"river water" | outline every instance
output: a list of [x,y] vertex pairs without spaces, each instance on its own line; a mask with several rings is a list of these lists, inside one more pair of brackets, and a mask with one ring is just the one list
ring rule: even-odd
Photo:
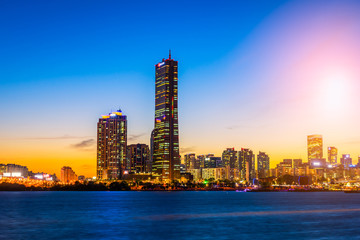
[[0,192],[0,239],[179,239],[356,239],[360,239],[360,194],[347,194],[340,192],[268,192],[246,193],[221,191],[197,192],[133,192]]

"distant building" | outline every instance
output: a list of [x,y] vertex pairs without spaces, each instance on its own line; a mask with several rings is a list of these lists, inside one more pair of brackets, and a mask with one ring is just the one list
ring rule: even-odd
[[18,165],[16,164],[0,164],[0,177],[14,177],[23,178],[27,178],[29,174],[28,168],[25,166]]
[[180,164],[180,172],[181,174],[186,173],[186,165],[184,164]]
[[206,168],[202,169],[202,179],[207,179],[222,180],[226,179],[226,174],[227,176],[226,169],[226,168],[222,167],[224,168]]
[[259,178],[264,178],[269,177],[270,161],[269,156],[264,152],[260,152],[259,150],[259,154],[257,156],[258,175]]
[[60,178],[61,182],[66,183],[70,183],[78,180],[78,178],[74,171],[73,171],[71,167],[65,166],[61,168],[61,174]]
[[213,168],[222,167],[222,161],[221,157],[216,157],[207,155],[204,160],[204,168]]
[[309,163],[310,168],[317,169],[315,168],[320,168],[322,169],[327,167],[326,163],[326,159],[324,158],[320,159],[310,159],[308,163]]
[[111,113],[108,115],[103,115],[99,120],[97,127],[97,179],[101,180],[120,179],[123,174],[129,167],[126,160],[127,156],[126,152],[127,148],[127,120],[126,116],[122,114],[121,110]]
[[241,151],[238,151],[239,170],[240,172],[240,179],[248,182],[252,181],[252,179],[256,178],[255,165],[255,155],[254,155],[252,150],[243,148],[242,147]]
[[42,172],[38,172],[36,173],[31,173],[31,178],[37,180],[54,181],[58,181],[58,180],[55,174],[52,175],[47,173]]
[[305,171],[303,171],[304,165],[303,167],[302,159],[293,159],[293,173],[295,176],[299,176],[300,175]]
[[130,174],[135,173],[151,173],[151,164],[149,155],[149,146],[145,144],[132,144],[127,146],[127,158],[129,166],[129,172]]
[[185,164],[186,166],[186,170],[197,169],[196,166],[197,165],[196,162],[195,153],[188,153],[190,154],[185,154],[184,157]]
[[200,169],[191,169],[186,171],[188,172],[193,176],[193,180],[196,181],[200,180],[202,177],[202,170]]
[[230,166],[230,168],[238,168],[239,164],[238,166],[237,151],[233,148],[227,148],[227,149],[223,151],[222,156],[223,166],[225,167]]
[[293,159],[293,168],[295,168],[295,169],[300,167],[302,164],[302,159]]
[[152,130],[150,140],[150,159],[151,165],[152,165],[154,161],[153,157],[154,151],[154,140],[155,130],[156,129]]
[[350,166],[351,164],[352,166],[352,157],[351,159],[350,154],[343,154],[340,160],[341,164],[345,167],[343,168],[347,168],[347,170]]
[[284,162],[280,163],[288,166],[291,168],[292,168],[293,160],[291,159],[283,159],[283,161]]
[[338,151],[337,148],[333,147],[328,147],[328,163],[333,164],[337,164]]
[[199,155],[198,154],[197,159],[199,163],[199,168],[201,168],[199,169],[204,168],[205,160],[205,156],[203,155]]
[[323,157],[323,140],[322,135],[311,135],[307,136],[307,143],[308,157],[308,161],[311,159],[322,159]]
[[275,176],[277,177],[285,175],[293,175],[292,166],[292,159],[283,159],[283,161],[278,164],[277,165],[276,170],[276,174]]

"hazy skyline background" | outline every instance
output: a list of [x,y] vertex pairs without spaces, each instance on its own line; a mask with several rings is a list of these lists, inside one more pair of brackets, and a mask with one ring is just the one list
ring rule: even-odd
[[341,154],[349,153],[355,163],[360,152],[360,129],[357,124],[360,117],[360,80],[360,3],[356,1],[227,1],[222,3],[205,1],[184,1],[180,3],[165,1],[106,2],[40,1],[36,5],[32,2],[0,1],[0,45],[0,107],[2,116],[0,120],[0,163],[14,163],[28,166],[30,170],[59,174],[61,166],[71,166],[78,175],[94,176],[96,167],[96,124],[101,115],[120,108],[128,118],[128,143],[148,143],[154,123],[154,65],[168,56],[168,50],[172,49],[172,57],[179,62],[179,121],[181,154],[192,152],[198,154],[215,153],[218,157],[226,147],[251,148],[256,155],[259,150],[269,153],[272,167],[284,158],[301,158],[307,160],[306,135],[321,134],[324,140],[324,157],[328,157],[326,147],[336,146]]

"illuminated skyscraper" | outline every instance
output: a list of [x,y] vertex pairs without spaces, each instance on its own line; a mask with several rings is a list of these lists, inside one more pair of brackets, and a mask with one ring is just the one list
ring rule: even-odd
[[159,180],[168,182],[180,178],[180,167],[179,144],[178,119],[178,62],[171,59],[171,54],[169,54],[169,58],[155,65],[155,114],[154,141],[153,163],[152,167],[153,176]]
[[121,110],[111,113],[108,115],[104,115],[99,119],[97,133],[97,179],[101,180],[114,179],[120,179],[124,171],[128,169],[127,157],[126,153],[127,145],[127,121],[126,116],[122,114]]
[[269,156],[264,152],[260,152],[259,150],[259,154],[257,156],[258,175],[259,178],[263,178],[268,177],[270,167],[270,163]]
[[313,159],[322,159],[323,157],[323,140],[321,135],[311,135],[307,136],[307,142],[308,156],[308,160]]
[[255,166],[255,155],[254,155],[252,150],[243,148],[242,147],[241,151],[238,151],[238,157],[240,176],[241,180],[245,180],[248,182],[255,178],[256,177]]
[[328,162],[331,164],[337,164],[337,159],[338,153],[337,148],[333,147],[328,147]]

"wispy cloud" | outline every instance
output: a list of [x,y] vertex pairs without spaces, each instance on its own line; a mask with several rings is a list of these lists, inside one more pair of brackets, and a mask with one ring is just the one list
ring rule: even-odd
[[81,169],[85,170],[94,169],[96,167],[94,163],[94,165],[87,164],[83,164],[85,165],[81,165]]
[[230,130],[242,127],[239,125],[233,125],[231,126],[226,127],[226,129]]
[[[145,135],[145,133],[140,133],[142,134],[133,134],[128,136],[128,141],[134,141]],[[150,139],[150,136],[149,137]]]
[[71,139],[79,139],[92,137],[94,136],[74,136],[68,135],[64,135],[62,136],[46,137],[34,137],[22,138],[20,139],[31,140],[54,140]]
[[189,146],[191,147],[186,147],[180,148],[180,152],[181,154],[186,153],[193,152],[197,149],[196,148],[195,146]]
[[81,142],[76,144],[72,144],[70,145],[71,147],[72,148],[80,150],[85,150],[85,151],[89,150],[93,150],[93,148],[95,145],[96,141],[93,139],[86,139],[88,140],[81,141]]

